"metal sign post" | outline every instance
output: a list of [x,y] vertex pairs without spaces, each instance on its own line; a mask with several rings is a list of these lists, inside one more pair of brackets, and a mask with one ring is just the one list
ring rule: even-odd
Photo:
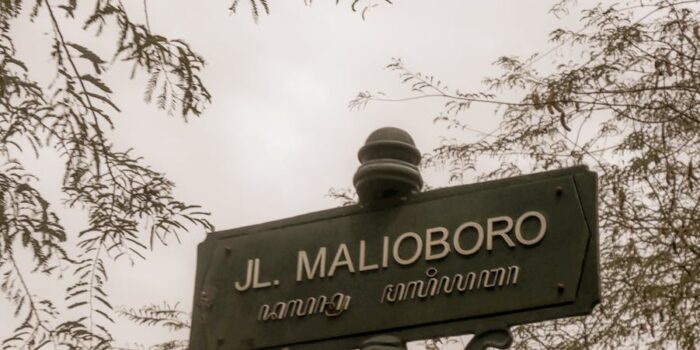
[[403,341],[461,334],[476,334],[466,349],[507,348],[513,340],[508,329],[515,325],[586,314],[599,302],[597,203],[596,175],[583,166],[483,183],[419,192],[423,182],[417,167],[421,156],[407,132],[393,128],[383,128],[372,133],[358,155],[362,164],[353,178],[361,204],[210,234],[199,246],[190,350],[308,349],[356,349],[374,350],[403,349]]

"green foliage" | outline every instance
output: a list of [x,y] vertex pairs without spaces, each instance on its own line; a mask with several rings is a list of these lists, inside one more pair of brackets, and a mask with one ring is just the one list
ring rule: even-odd
[[330,188],[326,196],[327,197],[337,201],[342,206],[348,206],[353,205],[358,203],[358,197],[356,193],[353,189],[347,188]]
[[[262,8],[266,14],[270,14],[270,9],[267,0],[249,0],[250,5],[253,18],[257,21],[259,17],[260,13],[260,8]],[[240,0],[234,0],[229,8],[230,11],[235,14],[238,8]]]
[[[207,213],[198,206],[183,203],[172,196],[174,184],[161,173],[150,168],[131,150],[117,150],[106,137],[120,111],[106,74],[112,62],[131,65],[131,78],[140,73],[148,76],[143,98],[171,115],[179,114],[184,120],[201,114],[212,97],[199,76],[206,63],[184,40],[168,38],[151,31],[145,0],[144,5],[145,23],[136,23],[119,0],[95,0],[90,5],[73,0],[37,0],[26,17],[21,0],[0,0],[0,290],[15,305],[14,314],[21,321],[11,337],[2,342],[2,350],[55,348],[78,349],[114,349],[110,328],[115,312],[139,324],[164,325],[172,329],[188,327],[184,313],[176,312],[167,305],[147,307],[139,310],[114,310],[106,290],[109,262],[123,260],[134,263],[145,258],[145,252],[159,244],[164,245],[190,227],[212,231]],[[88,227],[75,234],[65,231],[51,205],[34,186],[36,177],[24,170],[20,155],[30,149],[39,157],[39,149],[54,149],[64,160],[62,188],[66,207],[83,209],[88,215]],[[52,25],[51,58],[56,74],[53,82],[46,88],[29,78],[32,69],[17,57],[11,30],[12,23],[19,20],[46,21]],[[25,281],[24,274],[44,273],[49,277],[62,277],[66,271],[72,280],[60,305],[35,294]],[[67,22],[76,22],[102,40],[113,40],[115,49],[109,57],[104,57],[87,43],[74,41],[62,30]],[[249,0],[254,20],[271,11],[267,0]],[[186,340],[175,340],[151,347],[155,349],[186,349]],[[33,259],[31,268],[18,263],[17,254],[30,254]],[[66,236],[77,237],[77,244],[68,249]],[[363,1],[355,0],[350,4],[353,11],[358,11]],[[117,29],[115,38],[104,34],[106,28]],[[367,10],[377,5],[367,2],[362,14],[364,19]],[[239,1],[233,0],[230,10],[236,12]],[[146,235],[139,227],[147,227]]]
[[[180,310],[178,304],[171,305],[166,302],[161,305],[147,305],[138,309],[128,308],[120,308],[116,311],[118,315],[138,325],[163,327],[174,332],[190,329],[190,322],[191,314]],[[139,350],[143,349],[160,350],[187,350],[189,346],[188,339],[174,339],[151,346],[147,348],[140,344],[136,344],[134,348],[117,348],[114,350]]]
[[[349,0],[351,10],[354,12],[359,12],[364,21],[370,9],[380,6],[372,0]],[[267,0],[248,0],[248,1],[253,19],[257,22],[263,11],[268,16],[270,13],[270,7]],[[229,9],[233,14],[237,13],[241,0],[233,0]],[[312,5],[313,0],[304,0],[304,3],[308,6]],[[383,0],[384,3],[389,4],[393,4],[391,0]],[[336,5],[340,4],[341,0],[335,0]]]
[[[361,107],[371,101],[391,101],[437,97],[445,100],[444,108],[436,119],[473,136],[468,142],[453,141],[436,148],[425,161],[426,166],[448,166],[455,181],[475,174],[477,180],[513,176],[523,172],[552,169],[586,163],[599,174],[599,185],[603,302],[591,316],[554,321],[515,329],[515,349],[696,349],[700,341],[700,200],[697,194],[700,158],[700,55],[700,11],[697,1],[639,1],[609,6],[601,5],[582,11],[582,30],[556,29],[550,37],[557,47],[568,45],[581,54],[581,58],[562,57],[552,73],[541,74],[532,67],[542,56],[522,60],[516,57],[502,57],[496,62],[504,71],[503,75],[485,80],[489,87],[486,92],[466,93],[446,87],[435,78],[411,71],[398,59],[389,65],[414,92],[407,98],[393,98],[363,90],[351,103],[350,107]],[[475,103],[495,104],[503,117],[498,129],[488,132],[472,129],[459,117]],[[504,90],[519,92],[524,98],[514,102],[500,100],[492,93]],[[563,1],[552,10],[559,14],[571,7],[571,1]],[[499,165],[479,174],[475,169],[485,169],[495,159]]]
[[[86,44],[74,42],[65,37],[56,11],[64,11],[68,20],[76,20],[77,1],[69,1],[57,7],[46,1],[37,1],[30,16],[32,20],[48,19],[53,27],[51,54],[57,75],[48,89],[27,78],[30,68],[17,58],[10,30],[12,21],[20,20],[22,1],[2,1],[0,5],[0,214],[0,254],[1,290],[15,306],[15,315],[22,321],[11,337],[2,342],[3,349],[35,349],[59,345],[72,349],[107,349],[113,345],[108,325],[114,322],[113,309],[105,289],[108,278],[106,264],[113,260],[126,259],[132,263],[144,258],[144,252],[158,243],[164,244],[191,226],[212,230],[207,214],[197,206],[183,203],[172,197],[173,184],[162,174],[151,169],[130,150],[116,150],[105,136],[106,128],[112,128],[114,114],[120,112],[108,82],[103,80],[107,62]],[[120,2],[99,0],[83,23],[85,30],[96,29],[96,35],[101,36],[104,25],[114,25],[120,29],[113,58],[132,65],[133,72],[143,71],[150,77],[145,94],[148,100],[154,95],[159,106],[186,119],[192,115],[199,116],[211,97],[198,76],[205,62],[183,40],[172,40],[151,32],[146,25],[133,23]],[[77,255],[68,256],[65,232],[49,203],[33,185],[36,178],[25,171],[16,154],[24,152],[25,147],[31,147],[37,155],[40,148],[54,148],[65,161],[62,187],[66,206],[84,209],[88,214],[88,227],[77,234]],[[34,294],[25,282],[26,267],[16,262],[19,248],[32,255],[35,265],[30,272],[56,275],[69,270],[73,282],[65,292],[64,308]],[[148,226],[148,234],[144,235],[138,227]],[[74,320],[64,314],[79,315]]]
[[128,308],[122,308],[116,311],[120,316],[124,317],[137,324],[152,326],[161,326],[173,331],[176,331],[190,328],[190,314],[178,309],[178,304],[172,305],[165,303],[161,305],[154,304],[145,306],[138,309]]

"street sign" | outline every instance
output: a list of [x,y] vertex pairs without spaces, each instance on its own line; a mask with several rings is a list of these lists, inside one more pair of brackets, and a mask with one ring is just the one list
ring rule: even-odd
[[402,204],[386,208],[368,210],[358,205],[333,209],[253,226],[211,233],[198,249],[197,273],[190,349],[196,350],[233,349],[353,349],[370,336],[378,334],[394,334],[405,340],[478,332],[491,329],[505,329],[514,325],[589,313],[599,301],[597,203],[596,174],[581,166],[571,168],[414,194]]

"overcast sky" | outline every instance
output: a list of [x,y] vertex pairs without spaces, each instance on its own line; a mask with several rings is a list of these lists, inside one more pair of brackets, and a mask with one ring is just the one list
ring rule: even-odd
[[[408,67],[435,75],[445,82],[464,91],[482,90],[481,79],[499,72],[491,65],[499,55],[527,55],[551,49],[546,35],[557,26],[578,27],[573,18],[558,19],[547,13],[552,1],[493,0],[471,1],[394,0],[390,7],[377,0],[378,7],[369,12],[365,21],[350,9],[350,1],[317,0],[307,7],[302,0],[269,1],[273,12],[255,23],[249,14],[247,1],[241,1],[238,15],[230,15],[227,1],[160,1],[148,1],[152,31],[185,40],[209,62],[202,76],[214,97],[201,118],[185,123],[143,102],[144,76],[128,81],[128,68],[115,63],[107,77],[122,111],[115,119],[116,128],[112,136],[117,148],[130,148],[177,184],[176,195],[186,202],[202,204],[211,214],[217,229],[228,229],[325,209],[339,204],[325,196],[330,187],[352,187],[351,178],[358,165],[356,153],[370,132],[382,126],[398,126],[412,134],[422,152],[439,145],[441,135],[469,138],[471,134],[447,134],[443,125],[432,123],[442,104],[441,100],[371,104],[365,110],[349,111],[346,104],[359,90],[382,91],[397,97],[409,94],[395,73],[383,69],[393,56],[403,58]],[[182,244],[158,248],[144,262],[132,267],[126,261],[110,267],[109,288],[114,305],[136,306],[167,301],[189,310],[192,301],[196,244],[204,239],[204,232],[183,233]],[[23,20],[14,24],[19,54],[36,71],[34,78],[48,84],[53,73],[46,43],[51,32],[45,11],[33,23]],[[28,158],[30,170],[41,177],[40,188],[47,193],[73,238],[78,230],[85,228],[85,213],[61,208],[61,160],[49,150],[38,159]],[[113,328],[118,344],[141,342],[148,344],[170,335],[121,325]],[[464,113],[463,120],[476,129],[490,130],[499,120],[489,107]],[[75,41],[86,40],[106,57],[114,50],[109,32],[98,41],[76,29],[64,33]],[[17,322],[10,319],[9,304],[2,299],[0,306],[0,338],[5,338]],[[33,278],[31,287],[42,295],[61,295],[64,287]],[[124,1],[136,21],[143,17],[143,1]],[[434,186],[446,186],[446,174],[432,171],[426,178]]]

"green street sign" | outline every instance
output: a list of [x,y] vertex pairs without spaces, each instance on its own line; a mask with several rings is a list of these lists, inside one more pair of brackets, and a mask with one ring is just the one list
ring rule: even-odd
[[584,166],[414,194],[402,204],[382,209],[366,209],[358,205],[333,209],[253,226],[211,233],[199,247],[190,349],[196,350],[235,349],[352,349],[372,335],[391,334],[409,340],[503,329],[514,325],[590,313],[600,299],[599,278],[596,175]]

